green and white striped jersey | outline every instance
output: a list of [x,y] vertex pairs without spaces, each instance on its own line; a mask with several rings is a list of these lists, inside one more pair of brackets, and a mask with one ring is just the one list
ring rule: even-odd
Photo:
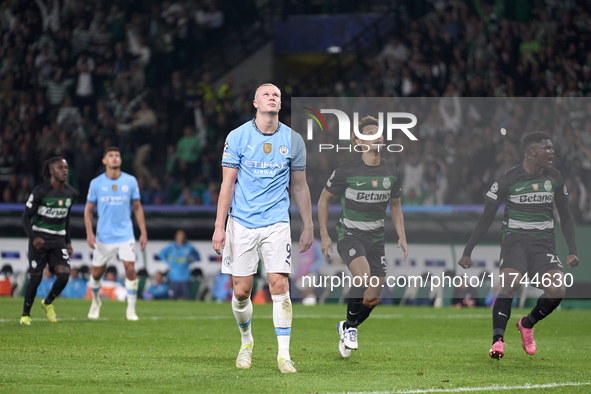
[[497,179],[486,194],[486,201],[498,206],[506,201],[503,223],[501,232],[504,236],[508,232],[522,233],[543,238],[554,238],[554,219],[553,210],[554,202],[564,199],[568,199],[568,193],[562,177],[559,171],[551,167],[546,168],[537,174],[530,174],[520,165],[511,169]]
[[344,163],[335,170],[327,182],[325,189],[330,193],[341,197],[342,213],[337,229],[339,240],[343,239],[345,235],[353,235],[365,238],[373,242],[383,242],[385,233],[384,226],[386,210],[391,199],[399,198],[401,194],[401,182],[400,171],[396,165],[381,158],[379,166],[369,166],[359,157]]
[[32,192],[28,199],[23,217],[23,222],[28,238],[40,237],[46,240],[69,240],[68,227],[69,215],[71,207],[77,196],[77,191],[66,183],[63,189],[54,189],[51,182],[47,181],[35,188]]

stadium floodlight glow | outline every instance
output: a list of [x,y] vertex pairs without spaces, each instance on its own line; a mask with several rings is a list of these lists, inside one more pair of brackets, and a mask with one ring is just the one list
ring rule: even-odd
[[330,54],[338,54],[342,52],[342,48],[339,46],[330,46],[325,50]]

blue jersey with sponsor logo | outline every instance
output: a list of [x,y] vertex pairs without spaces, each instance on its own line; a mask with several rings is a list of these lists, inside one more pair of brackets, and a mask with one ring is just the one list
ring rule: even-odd
[[230,213],[238,223],[249,228],[259,228],[282,222],[289,222],[289,199],[288,190],[290,179],[290,171],[300,171],[305,170],[306,162],[306,152],[303,140],[300,135],[281,123],[276,131],[272,134],[264,134],[257,128],[254,119],[233,130],[227,137],[222,160],[222,166],[238,169],[236,185]]
[[108,244],[119,243],[134,239],[133,225],[131,218],[131,202],[140,199],[139,188],[136,178],[126,173],[122,172],[118,179],[111,179],[104,173],[91,181],[87,201],[97,205],[98,215],[98,221],[96,235],[97,241],[103,243]]

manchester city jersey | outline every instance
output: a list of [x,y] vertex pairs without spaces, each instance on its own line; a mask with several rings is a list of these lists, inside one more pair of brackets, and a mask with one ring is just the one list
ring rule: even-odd
[[130,206],[132,201],[140,200],[139,188],[136,178],[122,171],[120,177],[116,179],[111,179],[104,173],[91,181],[87,201],[97,205],[98,215],[98,221],[96,235],[97,241],[106,244],[120,243],[134,239],[133,225],[131,218],[131,211]]
[[290,180],[290,171],[300,171],[305,170],[306,154],[304,143],[300,135],[281,123],[276,131],[272,134],[266,135],[259,130],[254,119],[233,130],[226,139],[222,161],[222,166],[238,169],[236,185],[230,213],[238,223],[249,228],[259,228],[282,222],[289,222],[289,201],[288,188]]

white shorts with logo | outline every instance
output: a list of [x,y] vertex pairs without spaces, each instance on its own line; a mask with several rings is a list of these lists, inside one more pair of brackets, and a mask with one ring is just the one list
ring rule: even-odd
[[135,251],[135,238],[127,241],[119,243],[107,244],[101,243],[97,241],[93,254],[93,259],[92,266],[102,267],[111,261],[116,259],[118,254],[120,261],[130,261],[135,262],[136,258]]
[[230,216],[226,228],[226,240],[222,255],[222,273],[230,274],[234,276],[242,277],[256,274],[259,260],[262,260],[267,273],[291,273],[291,239],[290,224],[286,222],[277,223],[269,226],[253,229],[242,226]]

